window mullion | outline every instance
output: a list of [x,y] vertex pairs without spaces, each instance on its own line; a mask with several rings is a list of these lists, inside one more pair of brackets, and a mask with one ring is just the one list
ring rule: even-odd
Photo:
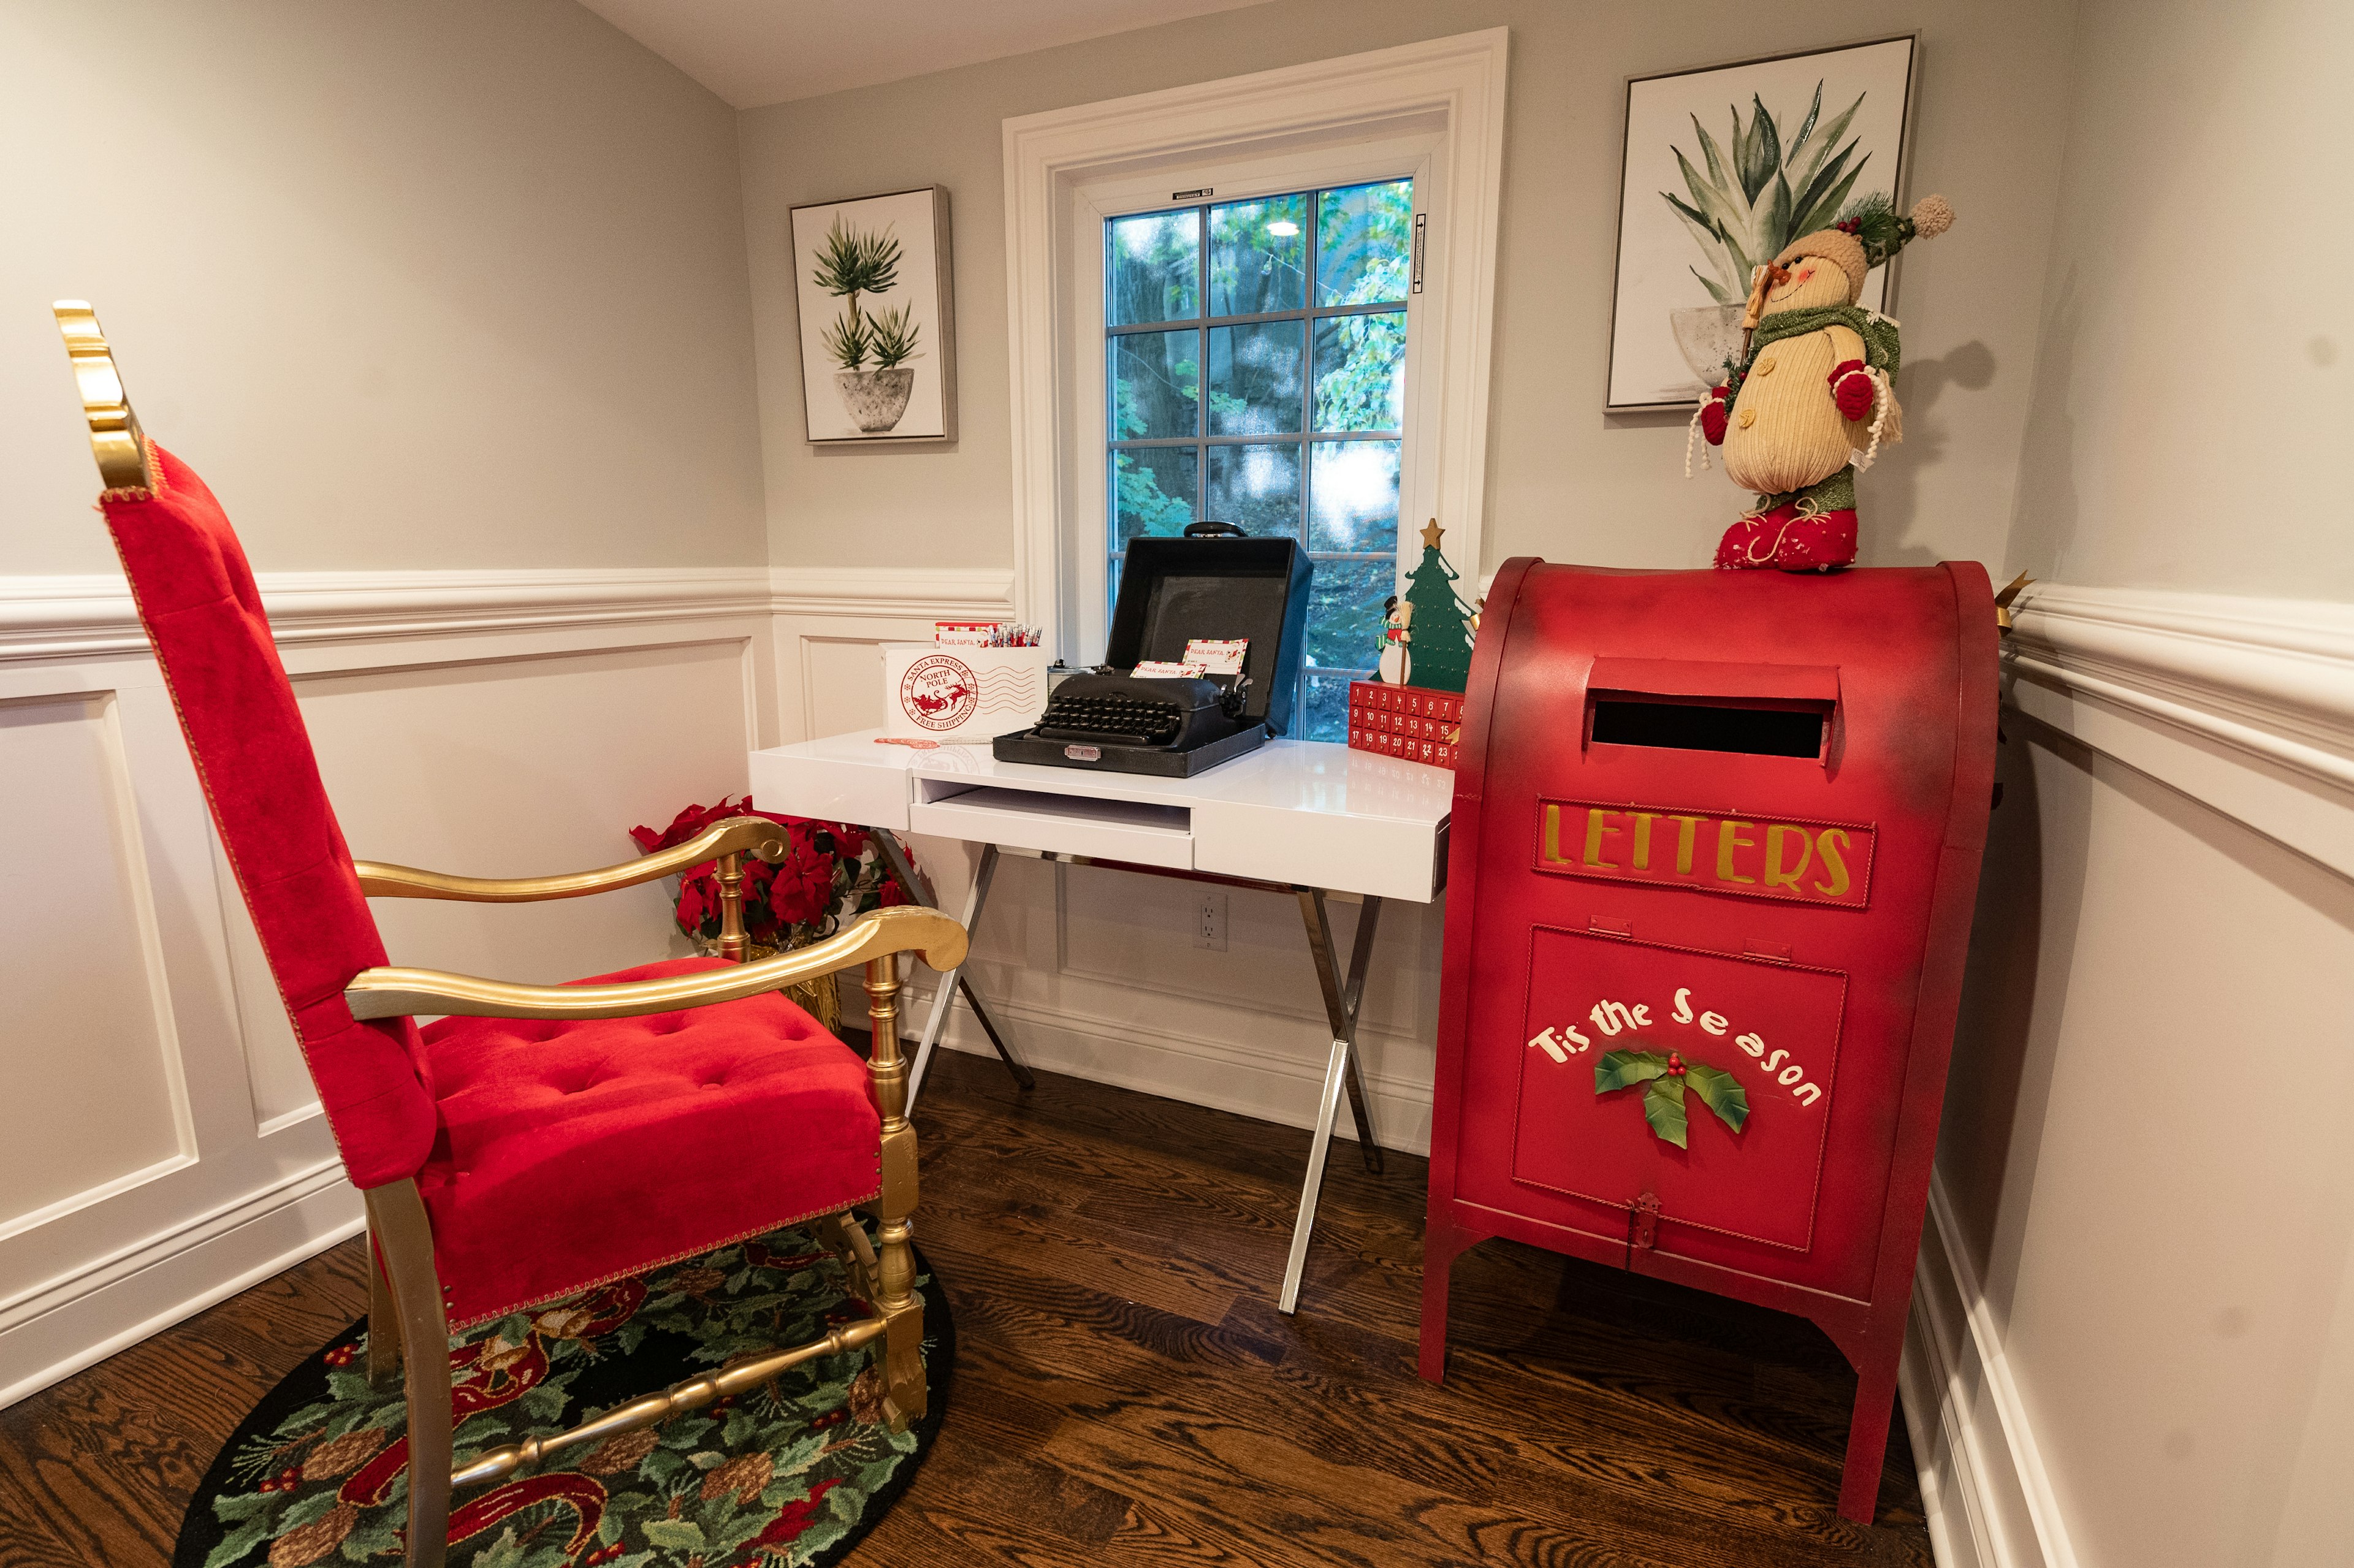
[[[1209,258],[1213,240],[1211,207],[1205,203],[1197,209],[1197,296],[1200,317],[1197,326],[1197,439],[1209,436],[1208,411],[1212,395],[1207,335],[1213,311],[1209,291]],[[1208,518],[1209,457],[1205,440],[1196,440],[1196,494],[1193,519],[1198,523]]]

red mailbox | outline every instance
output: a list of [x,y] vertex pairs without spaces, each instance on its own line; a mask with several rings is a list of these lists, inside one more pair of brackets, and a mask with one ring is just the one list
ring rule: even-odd
[[1855,1365],[1860,1379],[1839,1509],[1859,1521],[1873,1516],[1991,794],[1996,715],[1997,620],[1987,573],[1974,563],[1831,574],[1607,571],[1518,558],[1504,565],[1485,603],[1457,766],[1426,1249],[1421,1372],[1443,1376],[1449,1265],[1466,1246],[1500,1235],[1790,1311],[1819,1322]]

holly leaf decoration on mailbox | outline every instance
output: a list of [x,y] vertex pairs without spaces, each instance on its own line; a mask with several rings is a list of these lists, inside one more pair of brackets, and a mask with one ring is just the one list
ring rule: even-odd
[[1642,1103],[1645,1116],[1655,1136],[1680,1148],[1687,1147],[1687,1115],[1684,1104],[1684,1083],[1681,1078],[1664,1075],[1649,1081],[1646,1088]]
[[1606,1093],[1664,1076],[1670,1068],[1667,1056],[1659,1053],[1613,1050],[1602,1056],[1596,1068],[1597,1094]]
[[1745,1092],[1731,1074],[1710,1065],[1685,1062],[1678,1052],[1610,1050],[1596,1066],[1596,1095],[1643,1086],[1642,1106],[1646,1118],[1655,1136],[1681,1149],[1687,1146],[1688,1116],[1685,1099],[1687,1088],[1735,1133],[1741,1130],[1750,1112]]
[[1750,1112],[1745,1092],[1736,1079],[1721,1068],[1693,1062],[1687,1065],[1683,1082],[1734,1132],[1741,1130]]

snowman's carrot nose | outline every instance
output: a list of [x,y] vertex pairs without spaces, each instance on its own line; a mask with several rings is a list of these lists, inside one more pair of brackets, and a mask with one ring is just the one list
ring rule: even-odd
[[1754,330],[1760,321],[1769,289],[1789,280],[1789,270],[1769,262],[1760,266],[1756,270],[1742,324],[1744,331]]

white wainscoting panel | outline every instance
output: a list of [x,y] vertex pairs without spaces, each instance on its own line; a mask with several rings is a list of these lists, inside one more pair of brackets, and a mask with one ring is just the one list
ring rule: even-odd
[[[37,1160],[0,1237],[0,1404],[231,1292],[356,1229],[358,1210],[271,1011],[166,700],[117,580],[0,580],[0,788],[40,802],[38,832],[11,824],[6,956],[34,984],[11,999],[0,1070],[34,1091],[60,1158]],[[932,620],[1010,615],[1008,571],[344,575],[265,584],[327,777],[357,853],[498,874],[621,859],[625,827],[743,785],[743,748],[874,723],[880,707],[878,642],[928,638]],[[2231,909],[2136,894],[2173,942],[2222,941],[2233,928],[2293,930],[2317,954],[2344,938],[2354,827],[2354,624],[2343,608],[2044,587],[2030,591],[2008,656],[2009,749],[2065,765],[1997,828],[2085,851],[2063,885],[2094,899],[2128,885],[2135,822],[2164,820],[2175,859],[2237,878]],[[2019,1252],[2022,1225],[2069,1220],[2037,1245],[2149,1226],[2130,1199],[2147,1181],[2032,1157],[2061,1124],[2035,1080],[2008,1091],[2024,1107],[1991,1219],[1984,1168],[1966,1185],[1941,1161],[1903,1386],[1940,1561],[1996,1568],[2060,1568],[2116,1558],[2106,1512],[2074,1491],[2118,1463],[2184,1468],[2178,1489],[2216,1471],[2194,1431],[2105,1429],[2130,1454],[2086,1453],[2085,1390],[2052,1383],[2053,1347],[2018,1327],[2066,1319]],[[1291,900],[1229,889],[1227,951],[1195,948],[1199,889],[1182,883],[1011,858],[1002,867],[969,973],[1034,1064],[1301,1127],[1311,1115],[1326,1033]],[[659,956],[673,947],[659,894],[525,910],[402,909],[385,920],[397,959],[554,979]],[[1394,904],[1378,945],[1363,1037],[1379,1138],[1402,1150],[1426,1146],[1440,914]],[[2255,1279],[2181,1341],[2296,1342],[2334,1366],[2354,1361],[2315,1318],[2354,1259],[2354,1199],[2327,1159],[2305,1192],[2245,1200],[2286,1204],[2312,1262],[2293,1282]],[[2213,1033],[2217,1053],[2296,1051],[2321,1084],[2354,1065],[2341,968],[2287,970],[2265,1016],[2337,1019],[2271,1045]],[[2042,999],[2141,996],[2179,970],[2161,943],[2081,945],[2032,989]],[[2137,1061],[2095,1011],[2006,1012],[1981,980],[1957,1056],[1987,1047],[1966,1031],[2038,1030],[2047,1074],[2054,1038]],[[2248,1428],[2278,1478],[2322,1473],[2344,1422],[2319,1404],[2296,1431]],[[2323,1540],[2327,1523],[2280,1479],[2238,1499],[2243,1520],[2285,1542]],[[2052,902],[2010,912],[1990,861],[1992,929],[2050,933],[2055,908],[2091,930],[2115,912]],[[914,847],[954,908],[972,865],[962,845],[918,839]],[[2189,1347],[2143,1371],[2198,1380],[2222,1362]],[[2121,1150],[2164,1099],[2113,1105]],[[96,1071],[55,1072],[60,1019]],[[2227,1163],[2167,1178],[2228,1192],[2238,1172]],[[2218,1005],[2205,993],[2172,1001],[2185,1030]],[[960,1008],[949,1044],[989,1049]],[[2081,1136],[2069,1159],[2096,1158],[2106,1133]],[[99,1030],[76,993],[103,991]]]
[[[158,938],[112,694],[97,692],[0,703],[0,800],[8,802],[0,853],[0,950],[7,953],[9,1033],[24,1048],[9,1052],[6,1138],[0,1140],[0,1238],[37,1227],[78,1208],[164,1175],[195,1159],[193,1127],[160,957]],[[75,975],[71,988],[27,983],[33,976]],[[95,1140],[88,1129],[102,1115],[110,1136]]]
[[774,567],[769,575],[784,741],[794,741],[880,725],[883,715],[881,642],[932,640],[935,621],[946,620],[1004,620],[1013,618],[1013,572],[1004,569]]
[[[362,1223],[238,893],[218,848],[169,702],[120,578],[0,578],[0,794],[10,801],[0,946],[9,980],[0,1073],[12,1090],[0,1167],[0,1404],[5,1404],[353,1234]],[[263,578],[264,596],[346,836],[359,856],[494,875],[580,869],[632,856],[628,828],[745,788],[747,749],[779,738],[769,575],[756,569],[306,575]],[[393,960],[539,980],[570,979],[681,951],[658,886],[546,906],[378,905]]]
[[2047,585],[2029,590],[2007,648],[2003,803],[1995,813],[1903,1378],[1903,1399],[1938,1559],[1947,1568],[2073,1568],[2079,1561],[2178,1568],[2274,1568],[2354,1559],[2354,1513],[2342,1485],[2305,1482],[2354,1464],[2354,1161],[2318,1092],[2354,1071],[2346,981],[2354,956],[2354,608]]

